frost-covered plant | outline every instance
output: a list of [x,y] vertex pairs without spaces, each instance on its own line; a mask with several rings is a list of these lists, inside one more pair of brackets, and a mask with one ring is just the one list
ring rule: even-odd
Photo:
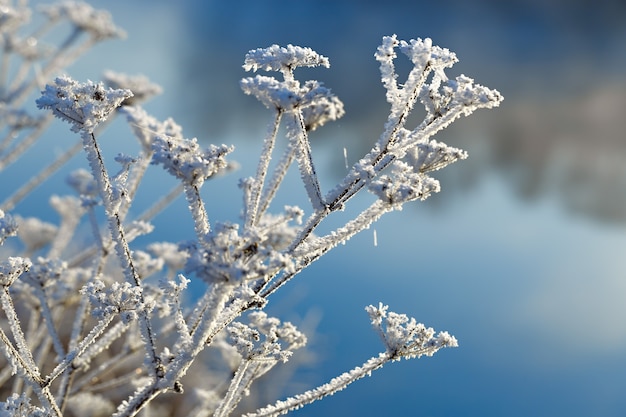
[[[430,173],[467,156],[465,152],[430,138],[459,117],[501,103],[500,93],[479,85],[465,75],[449,79],[444,72],[458,60],[453,52],[433,45],[430,39],[404,41],[386,36],[374,57],[379,62],[390,113],[380,138],[335,187],[324,192],[319,182],[309,140],[309,133],[344,114],[343,104],[322,82],[296,80],[295,69],[305,66],[329,66],[329,59],[308,48],[289,45],[252,50],[245,56],[244,69],[279,74],[243,78],[240,86],[274,113],[265,138],[255,176],[240,181],[244,202],[240,223],[212,222],[200,192],[204,183],[236,167],[228,158],[234,147],[224,145],[203,147],[198,140],[186,138],[174,120],[158,121],[139,106],[160,89],[144,78],[107,72],[106,83],[80,82],[64,75],[51,79],[83,51],[105,39],[123,35],[107,14],[80,2],[66,2],[41,9],[48,21],[28,38],[20,37],[32,11],[22,2],[0,1],[0,27],[3,47],[0,70],[0,125],[5,135],[0,145],[0,171],[15,162],[46,130],[53,115],[67,123],[81,141],[37,173],[0,204],[0,245],[15,235],[23,243],[0,252],[0,349],[4,361],[0,369],[0,416],[135,416],[143,409],[151,415],[230,416],[258,378],[293,355],[295,350],[306,344],[306,338],[293,324],[268,316],[263,310],[272,294],[331,249],[368,227],[387,211],[400,210],[406,202],[424,200],[441,188]],[[457,340],[446,332],[437,333],[403,314],[392,313],[382,304],[365,308],[384,345],[384,352],[321,386],[252,412],[250,416],[280,415],[336,392],[391,361],[432,355],[441,348],[457,346]],[[79,150],[84,150],[88,168],[73,172],[67,179],[77,196],[51,196],[50,203],[62,218],[58,225],[9,213],[37,186]],[[196,234],[185,243],[153,242],[142,249],[133,245],[134,238],[152,232],[151,218],[181,192],[186,198]],[[181,184],[154,202],[153,208],[137,218],[129,218],[131,204],[150,165],[159,165]],[[137,155],[117,155],[114,170],[104,160],[99,137],[107,122],[123,114],[139,144]],[[296,164],[311,207],[286,206],[281,211],[271,205],[290,167]],[[336,211],[349,211],[348,201],[365,190],[373,196],[371,205],[334,230],[320,233],[320,225]],[[74,29],[59,48],[40,49],[40,41],[49,29],[69,21]],[[34,114],[22,105],[40,79],[49,80],[36,103],[44,112]],[[405,81],[400,84],[394,65],[398,50],[414,64]],[[82,216],[91,224],[91,243],[72,247]],[[427,113],[419,126],[407,127],[407,118],[419,101]],[[205,293],[185,303],[184,299],[191,281],[201,282]],[[280,127],[287,133],[285,151],[276,158]],[[104,215],[107,228],[102,230],[97,220]]]

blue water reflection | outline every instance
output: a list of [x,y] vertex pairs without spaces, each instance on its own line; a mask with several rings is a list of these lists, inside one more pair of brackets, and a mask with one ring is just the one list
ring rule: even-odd
[[[101,47],[97,55],[124,70],[146,73],[166,88],[152,109],[159,117],[173,116],[189,135],[237,145],[236,159],[242,161],[242,171],[209,187],[223,199],[208,205],[214,219],[235,219],[241,204],[235,179],[255,172],[252,163],[260,148],[259,125],[264,130],[266,111],[238,89],[243,54],[250,49],[277,43],[293,43],[312,47],[331,58],[331,69],[302,72],[323,81],[345,101],[348,114],[342,121],[320,132],[314,150],[327,189],[342,175],[344,145],[353,161],[377,138],[387,112],[372,54],[382,35],[396,33],[403,38],[431,36],[436,43],[456,51],[461,61],[454,73],[465,73],[506,96],[502,108],[463,119],[437,138],[468,150],[471,158],[441,172],[442,193],[429,201],[389,215],[376,225],[378,246],[373,245],[373,233],[365,233],[321,259],[272,301],[272,308],[295,320],[313,312],[322,312],[313,343],[322,352],[313,368],[297,373],[297,384],[317,384],[374,356],[381,347],[369,327],[363,306],[381,301],[436,328],[450,330],[460,341],[459,349],[442,351],[434,357],[391,365],[332,398],[303,409],[293,415],[530,416],[623,416],[626,412],[626,329],[624,325],[626,218],[625,126],[626,8],[621,1],[450,1],[425,3],[418,1],[253,1],[203,2],[199,0],[175,2],[92,3],[112,10],[115,20],[130,33],[126,43]],[[174,240],[181,239],[178,217],[181,203],[156,220],[160,232]],[[73,69],[97,77],[87,62]]]

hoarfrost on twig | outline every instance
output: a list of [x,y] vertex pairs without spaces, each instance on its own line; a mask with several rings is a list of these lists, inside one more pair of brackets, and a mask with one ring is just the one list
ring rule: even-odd
[[[0,329],[0,350],[7,366],[0,373],[0,385],[16,391],[0,404],[1,416],[62,416],[64,410],[80,414],[114,413],[116,417],[133,417],[143,409],[150,414],[153,401],[166,391],[188,395],[183,386],[200,376],[211,385],[201,394],[168,404],[168,414],[185,413],[193,407],[192,416],[229,416],[261,375],[288,359],[307,339],[294,325],[269,316],[263,311],[271,294],[340,243],[365,230],[387,212],[402,209],[408,202],[426,199],[441,188],[433,173],[468,155],[431,137],[454,121],[479,109],[497,107],[503,96],[464,75],[449,78],[445,72],[457,61],[456,55],[427,38],[405,41],[393,36],[384,37],[375,54],[390,107],[388,119],[370,151],[348,168],[343,180],[326,192],[318,177],[314,145],[308,135],[345,114],[343,103],[321,81],[296,79],[298,67],[329,67],[329,59],[308,47],[274,45],[249,51],[243,63],[245,71],[278,71],[278,76],[258,75],[242,78],[240,88],[272,111],[255,174],[239,182],[243,197],[241,222],[209,222],[209,210],[222,196],[201,194],[203,183],[235,167],[226,158],[234,149],[226,145],[200,146],[198,139],[187,139],[173,119],[157,120],[137,104],[161,91],[145,77],[106,72],[106,83],[80,82],[62,74],[45,87],[35,104],[51,113],[37,118],[17,106],[40,80],[28,77],[31,65],[42,65],[41,78],[51,77],[98,40],[124,35],[107,14],[80,2],[65,2],[42,9],[49,20],[30,38],[20,39],[16,34],[30,16],[30,9],[21,5],[3,7],[0,27],[7,57],[12,54],[24,62],[15,79],[3,87],[0,122],[9,131],[0,143],[0,169],[13,162],[39,138],[53,115],[70,124],[82,141],[45,168],[2,205],[8,211],[83,147],[91,171],[75,170],[66,181],[80,197],[55,195],[49,201],[61,218],[59,225],[0,212],[0,244],[17,233],[25,247],[4,252],[21,251],[0,261],[0,304],[4,312]],[[458,346],[456,339],[446,332],[436,332],[406,315],[394,313],[382,304],[365,308],[385,350],[351,370],[314,389],[257,410],[254,416],[280,414],[333,394],[391,361],[431,355],[443,347]],[[144,251],[134,239],[152,232],[151,218],[182,192],[187,200],[196,235],[186,242],[151,242]],[[118,114],[124,115],[139,145],[137,155],[118,154],[114,172],[105,164],[99,136],[102,128]],[[137,218],[130,207],[151,164],[160,166],[182,183]],[[274,202],[294,162],[310,204],[302,208],[291,205],[275,207]],[[37,37],[64,20],[74,28],[57,50],[42,50]],[[371,205],[352,214],[350,200],[365,189],[371,193]],[[413,67],[402,81],[395,70],[397,56],[409,58]],[[219,356],[225,363],[226,373],[203,367],[201,352],[212,361]],[[409,116],[418,102],[425,107],[425,118],[413,127]],[[326,219],[345,209],[348,218],[338,225]],[[91,235],[79,228],[83,213],[88,213]],[[109,234],[104,233],[99,222],[103,209]],[[87,33],[88,40],[74,50],[75,40]],[[100,411],[85,408],[84,400],[99,405]],[[22,132],[28,132],[19,145],[12,142]],[[31,392],[36,396],[37,406],[31,405]],[[0,65],[0,80],[8,75]],[[49,61],[42,64],[46,52],[51,52]]]

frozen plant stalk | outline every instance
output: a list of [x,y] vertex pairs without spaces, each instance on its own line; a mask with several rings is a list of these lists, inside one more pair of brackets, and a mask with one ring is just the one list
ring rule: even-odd
[[[69,2],[43,9],[52,26],[65,19],[75,30],[44,66],[40,55],[18,42],[17,29],[27,24],[30,11],[21,1],[19,6],[4,7],[0,31],[24,63],[12,79],[0,66],[0,125],[7,133],[0,143],[0,170],[14,162],[44,132],[51,114],[63,120],[81,140],[69,153],[84,150],[89,170],[74,171],[67,181],[79,196],[51,196],[50,202],[62,218],[60,226],[9,213],[52,172],[65,163],[67,157],[56,159],[0,205],[0,244],[17,235],[24,248],[0,251],[0,354],[1,416],[137,416],[144,409],[148,415],[226,416],[254,410],[243,401],[259,378],[292,357],[307,339],[293,324],[268,316],[263,310],[271,295],[322,255],[368,227],[382,215],[415,200],[424,200],[441,188],[431,173],[467,156],[465,152],[431,139],[433,135],[461,116],[498,105],[503,97],[463,75],[450,80],[445,73],[457,60],[452,52],[433,45],[430,39],[405,41],[386,36],[375,54],[391,112],[378,140],[335,187],[325,191],[320,184],[308,135],[344,114],[343,104],[322,82],[297,80],[298,67],[329,66],[329,59],[306,47],[276,45],[250,51],[244,59],[245,70],[270,72],[242,79],[243,93],[254,96],[273,112],[254,176],[240,180],[244,203],[240,223],[220,222],[210,218],[202,192],[203,184],[234,168],[226,158],[233,148],[225,145],[202,147],[200,141],[186,138],[174,120],[159,121],[145,112],[139,103],[160,90],[143,78],[107,73],[108,87],[99,82],[82,82],[60,75],[46,86],[36,105],[50,112],[37,118],[18,106],[37,81],[27,76],[29,65],[42,65],[44,77],[60,70],[83,50],[68,52],[82,34],[87,36],[86,48],[101,40],[122,35],[105,12],[95,11],[82,2]],[[326,384],[251,412],[250,416],[278,415],[333,394],[391,361],[432,355],[441,348],[458,346],[455,337],[434,330],[381,304],[366,308],[373,326],[383,341],[384,351]],[[188,204],[195,232],[186,243],[150,242],[143,251],[133,240],[152,231],[151,218],[181,192]],[[181,183],[136,219],[130,217],[132,202],[151,166],[159,165]],[[101,152],[100,135],[117,114],[124,114],[138,143],[137,155],[117,155],[113,172]],[[272,204],[288,172],[295,163],[311,206],[278,208]],[[350,199],[362,191],[371,194],[371,204],[335,229],[321,234],[319,226],[337,210],[350,210]],[[90,219],[91,241],[78,249],[72,246],[84,214]],[[414,64],[405,81],[400,84],[394,63],[399,51]],[[408,117],[419,102],[425,109],[425,118],[416,126],[407,126]],[[184,301],[192,282],[196,292],[193,303]],[[99,210],[107,222],[105,231],[97,224]],[[32,33],[44,34],[46,27]]]

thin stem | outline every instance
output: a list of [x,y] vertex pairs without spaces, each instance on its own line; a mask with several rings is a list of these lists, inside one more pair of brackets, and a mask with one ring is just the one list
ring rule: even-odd
[[295,144],[289,142],[285,151],[281,159],[274,170],[272,177],[262,197],[258,212],[258,216],[262,216],[267,210],[271,202],[274,198],[285,176],[295,157],[296,153]]
[[31,368],[27,362],[13,345],[1,327],[0,329],[0,340],[3,342],[0,348],[11,365],[13,367],[21,374],[36,383],[40,383],[41,379],[38,375],[31,372]]
[[391,359],[390,353],[380,353],[378,357],[374,357],[365,362],[362,366],[353,369],[333,379],[327,383],[282,401],[279,401],[272,405],[259,409],[253,413],[248,414],[244,417],[256,417],[277,416],[324,398],[346,388],[350,384],[368,375],[375,370],[380,368]]
[[208,215],[202,199],[199,192],[199,188],[194,185],[184,184],[184,191],[194,223],[194,229],[199,242],[203,245],[207,245],[207,237],[210,230],[210,225],[208,219]]
[[97,323],[97,324],[83,340],[79,343],[75,349],[67,353],[63,359],[45,379],[43,386],[48,386],[71,365],[73,361],[77,358],[101,335],[111,322],[115,316],[111,314]]
[[[103,380],[102,384],[105,384],[109,381],[104,379],[104,375],[111,373],[119,367],[123,366],[127,361],[134,360],[134,356],[138,352],[138,348],[133,348],[127,345],[125,345],[120,351],[113,356],[105,360],[96,367],[92,368],[77,381],[73,385],[70,392],[70,396],[78,392],[90,390],[90,391],[94,391],[98,389],[96,383]],[[133,370],[132,374],[136,378],[135,372]]]
[[59,357],[63,357],[65,354],[65,350],[62,344],[54,323],[53,318],[53,314],[48,304],[44,290],[42,285],[33,286],[35,295],[39,300],[41,311],[41,315],[47,328],[48,333],[52,340],[53,346],[56,353]]
[[[106,212],[112,239],[127,282],[137,287],[142,287],[140,277],[134,265],[122,223],[113,201],[111,182],[100,151],[97,141],[93,132],[81,131],[84,149],[87,153],[87,158],[99,188]],[[155,347],[154,334],[149,318],[148,306],[144,298],[143,291],[140,295],[141,308],[139,310],[139,320],[141,333],[149,360],[154,366],[152,370],[153,376],[158,377],[162,372],[162,366]]]
[[245,225],[246,229],[258,223],[258,219],[262,216],[263,211],[259,212],[259,207],[266,176],[271,157],[273,151],[278,130],[283,113],[280,109],[276,109],[275,114],[274,121],[269,130],[264,142],[264,145],[257,170],[256,176],[252,185],[252,189],[250,193],[250,200],[246,214]]
[[241,362],[231,381],[225,396],[220,403],[216,411],[214,412],[213,417],[227,417],[233,410],[239,401],[241,389],[243,383],[243,379],[248,373],[247,371],[251,364],[251,360],[244,358]]
[[316,211],[323,210],[325,206],[321,191],[312,156],[312,152],[310,146],[303,117],[301,111],[298,111],[293,114],[292,122],[287,124],[287,133],[290,138],[295,144],[297,158],[302,180],[303,180],[307,193],[313,207]]
[[136,194],[142,179],[152,159],[152,152],[147,153],[149,154],[142,155],[137,163],[133,165],[132,173],[127,185],[127,190],[128,200],[124,201],[121,206],[119,212],[121,218],[125,219],[131,204]]
[[[20,362],[27,366],[26,370],[32,375],[33,380],[40,380],[39,372],[23,332],[12,300],[7,287],[4,285],[0,291],[0,303],[4,311],[13,336],[21,359]],[[8,339],[3,338],[3,341]],[[13,349],[12,343],[10,346]]]
[[[298,261],[297,267],[288,273],[284,273],[277,278],[271,277],[267,279],[259,291],[259,296],[266,298],[308,266],[334,247],[340,243],[345,241],[366,228],[379,218],[386,212],[393,208],[378,199],[367,209],[354,219],[341,228],[332,233],[317,239],[306,250],[299,253],[297,246],[292,247],[287,250]],[[296,240],[296,242],[302,242],[323,219],[324,215],[321,211],[317,216],[313,216]],[[308,232],[306,236],[303,235]]]

